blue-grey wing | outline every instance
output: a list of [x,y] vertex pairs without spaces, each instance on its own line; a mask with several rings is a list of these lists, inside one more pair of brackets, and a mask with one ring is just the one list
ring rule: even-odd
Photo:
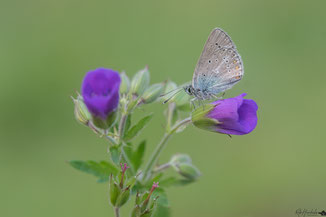
[[231,88],[235,84],[240,81],[244,74],[243,65],[241,58],[237,50],[235,45],[227,34],[227,33],[222,30],[216,27],[211,33],[205,45],[194,72],[192,84],[194,88],[214,94],[217,94]]

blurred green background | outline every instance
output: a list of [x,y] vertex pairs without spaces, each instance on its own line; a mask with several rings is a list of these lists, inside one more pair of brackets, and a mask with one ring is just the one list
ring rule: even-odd
[[[158,82],[169,78],[180,84],[191,80],[195,65],[210,31],[215,27],[221,27],[229,33],[243,58],[245,69],[244,79],[231,90],[227,92],[226,97],[232,97],[245,92],[259,104],[259,121],[256,130],[245,136],[235,136],[231,139],[224,135],[216,134],[189,127],[186,131],[173,137],[162,155],[161,162],[167,161],[175,152],[190,154],[203,174],[199,181],[184,188],[169,188],[168,193],[172,206],[173,216],[184,217],[212,216],[241,217],[294,217],[296,208],[326,210],[326,192],[325,153],[326,149],[325,116],[326,103],[325,99],[326,1],[234,1],[190,0],[186,1],[170,0],[161,1],[151,0],[129,1],[96,0],[92,1],[63,0],[51,1],[33,0],[27,1],[1,0],[0,5],[0,101],[0,216],[7,217],[63,217],[114,216],[108,201],[107,185],[96,183],[94,177],[76,171],[66,164],[66,160],[106,159],[106,141],[97,137],[88,129],[78,124],[73,117],[73,104],[70,98],[79,87],[86,71],[100,67],[112,68],[119,71],[125,70],[129,76],[148,64],[152,82]],[[163,105],[157,104],[136,112],[135,118],[140,117],[143,112],[156,111],[154,120],[144,131],[144,136],[150,138],[146,158],[163,133]],[[122,209],[122,216],[129,216],[129,208]]]

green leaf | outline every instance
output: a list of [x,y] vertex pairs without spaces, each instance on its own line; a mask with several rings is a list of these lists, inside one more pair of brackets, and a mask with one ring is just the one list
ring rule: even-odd
[[131,114],[129,114],[126,119],[125,128],[124,132],[125,130],[125,135],[126,133],[126,131],[127,133],[130,128],[131,124]]
[[131,140],[132,139],[139,134],[139,133],[147,124],[151,119],[153,115],[154,114],[150,114],[148,115],[143,118],[129,130],[126,134],[124,139],[127,141]]
[[[160,182],[160,181],[164,174],[163,173],[159,173],[155,175],[150,182],[151,185],[153,182]],[[161,187],[161,182],[160,185]]]
[[141,166],[143,159],[143,158],[145,151],[146,146],[146,142],[145,140],[141,142],[138,146],[134,153],[132,160],[134,165],[135,170],[137,171],[140,166]]
[[167,196],[165,192],[162,188],[157,188],[153,193],[153,198],[159,196],[159,197],[157,200],[157,206],[155,211],[153,215],[153,217],[167,217],[171,216],[171,212],[170,210],[168,201]]
[[160,186],[163,187],[180,186],[184,186],[194,182],[194,180],[182,179],[178,178],[171,176],[173,177],[169,177],[161,180],[160,182]]
[[123,148],[124,152],[127,156],[128,158],[131,162],[129,163],[133,164],[128,166],[132,166],[133,169],[136,173],[140,166],[141,166],[144,154],[145,152],[146,142],[144,139],[138,146],[134,152],[132,148],[133,147],[127,146],[125,145]]
[[152,194],[153,199],[154,198],[158,196],[160,197],[157,199],[157,203],[160,205],[165,206],[169,206],[169,202],[168,201],[166,192],[160,187],[160,188],[155,189]]
[[111,146],[109,149],[112,161],[117,165],[119,165],[120,157],[120,152],[118,146]]
[[171,215],[171,211],[169,207],[163,206],[159,204],[158,204],[153,215],[151,216],[154,217],[170,217]]
[[112,162],[103,161],[99,162],[91,161],[69,161],[69,164],[76,169],[93,175],[99,178],[97,181],[100,182],[105,182],[109,180],[110,173],[111,174],[115,175],[118,174],[119,170]]

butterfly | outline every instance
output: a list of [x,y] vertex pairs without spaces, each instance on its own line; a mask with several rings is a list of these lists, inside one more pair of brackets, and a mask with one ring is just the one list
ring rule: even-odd
[[193,75],[192,83],[181,88],[188,94],[195,97],[191,100],[208,100],[214,98],[219,98],[218,94],[222,93],[231,88],[242,79],[244,74],[243,63],[234,43],[226,32],[219,28],[214,28],[210,34],[199,59]]

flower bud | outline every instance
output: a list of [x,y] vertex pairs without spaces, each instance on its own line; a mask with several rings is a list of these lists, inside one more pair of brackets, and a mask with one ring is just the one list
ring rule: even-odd
[[154,182],[150,190],[150,192],[148,192],[144,193],[143,197],[142,198],[143,203],[141,205],[141,211],[142,213],[145,212],[150,201],[151,196],[155,189],[159,187],[158,185],[158,181],[157,183]]
[[148,86],[149,86],[150,78],[149,72],[147,67],[145,67],[145,69],[138,71],[134,76],[131,82],[130,92],[133,94],[135,94],[138,96],[142,95]]
[[154,102],[162,93],[164,89],[164,84],[162,83],[152,84],[149,88],[148,87],[145,91],[142,97],[142,101],[146,104]]
[[141,209],[139,205],[136,205],[132,211],[131,213],[131,217],[140,217],[141,215]]
[[118,198],[120,195],[121,191],[119,186],[113,179],[112,174],[110,177],[109,191],[110,197],[110,201],[112,205],[112,206],[116,206]]
[[257,124],[257,113],[258,107],[255,101],[250,99],[242,99],[246,94],[244,93],[234,98],[230,98],[216,101],[203,107],[199,107],[194,111],[192,113],[192,121],[195,126],[202,129],[210,131],[224,134],[235,135],[240,135],[247,134],[254,130]]
[[173,91],[177,89],[177,87],[176,83],[175,83],[172,81],[168,81],[165,86],[165,91],[164,89],[163,95],[160,99],[160,100],[162,103],[168,100],[169,100],[170,96],[171,98],[173,94]]
[[190,165],[192,161],[189,155],[185,154],[177,154],[175,155],[171,158],[170,163],[172,165],[176,165],[182,163],[190,163]]
[[74,108],[74,112],[76,120],[81,123],[85,125],[89,125],[88,124],[92,117],[83,101],[82,97],[79,94],[76,99],[72,98],[75,106]]
[[120,72],[121,81],[120,88],[120,92],[121,94],[125,94],[128,93],[130,86],[130,81],[128,77],[124,71],[121,74]]
[[127,187],[120,195],[117,200],[116,206],[119,207],[123,206],[129,199],[130,198],[131,190],[130,192],[130,187]]
[[179,174],[186,178],[190,180],[194,180],[198,178],[201,174],[197,168],[193,165],[189,163],[180,163],[174,166],[174,167]]

